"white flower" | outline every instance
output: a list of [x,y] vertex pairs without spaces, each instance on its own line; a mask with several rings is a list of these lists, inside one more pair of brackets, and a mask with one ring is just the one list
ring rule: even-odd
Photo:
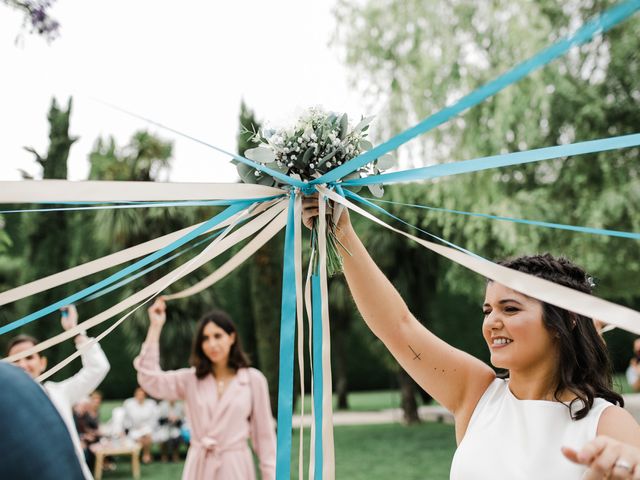
[[315,164],[314,163],[310,163],[309,166],[312,170],[313,169],[315,168]]
[[329,160],[327,163],[326,161],[326,166],[327,168],[331,168],[332,164]]
[[254,174],[256,177],[260,175],[260,173],[257,169],[256,171],[255,169]]
[[297,156],[296,155],[292,155],[291,158],[292,160],[296,160],[297,158]]
[[286,165],[290,168],[294,166],[294,163],[292,162],[290,162]]

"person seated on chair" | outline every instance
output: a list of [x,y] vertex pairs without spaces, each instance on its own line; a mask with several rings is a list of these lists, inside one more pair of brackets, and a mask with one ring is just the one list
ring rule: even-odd
[[147,397],[146,392],[140,387],[136,387],[133,398],[125,400],[123,407],[125,415],[124,422],[128,437],[142,445],[142,462],[146,464],[152,462],[151,447],[158,424],[158,407],[156,401]]
[[157,435],[157,441],[160,442],[161,450],[161,458],[163,462],[168,461],[170,455],[173,462],[179,461],[180,446],[182,441],[181,427],[184,421],[184,414],[182,404],[174,400],[164,400],[159,403],[159,425]]

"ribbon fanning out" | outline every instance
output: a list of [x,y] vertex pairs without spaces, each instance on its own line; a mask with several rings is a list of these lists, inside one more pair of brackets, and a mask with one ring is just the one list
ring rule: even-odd
[[319,190],[332,200],[343,205],[390,230],[400,234],[449,259],[487,278],[498,282],[512,289],[542,301],[590,318],[596,318],[604,322],[640,335],[640,312],[631,309],[567,287],[527,274],[498,265],[490,261],[466,254],[460,251],[424,240],[402,231],[391,226],[350,202],[346,199],[322,186],[318,186]]

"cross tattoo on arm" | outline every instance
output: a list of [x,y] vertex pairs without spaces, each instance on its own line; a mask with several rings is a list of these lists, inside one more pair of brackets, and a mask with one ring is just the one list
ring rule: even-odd
[[413,360],[417,360],[415,359],[421,360],[420,356],[421,354],[414,351],[412,347],[409,345],[408,345],[410,349],[415,356],[414,356]]

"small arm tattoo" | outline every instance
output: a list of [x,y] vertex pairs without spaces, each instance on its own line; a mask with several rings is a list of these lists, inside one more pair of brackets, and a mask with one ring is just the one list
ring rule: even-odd
[[420,356],[421,354],[422,353],[418,353],[409,345],[410,350],[411,350],[414,355],[414,356],[413,360],[417,360],[415,359],[421,360]]

